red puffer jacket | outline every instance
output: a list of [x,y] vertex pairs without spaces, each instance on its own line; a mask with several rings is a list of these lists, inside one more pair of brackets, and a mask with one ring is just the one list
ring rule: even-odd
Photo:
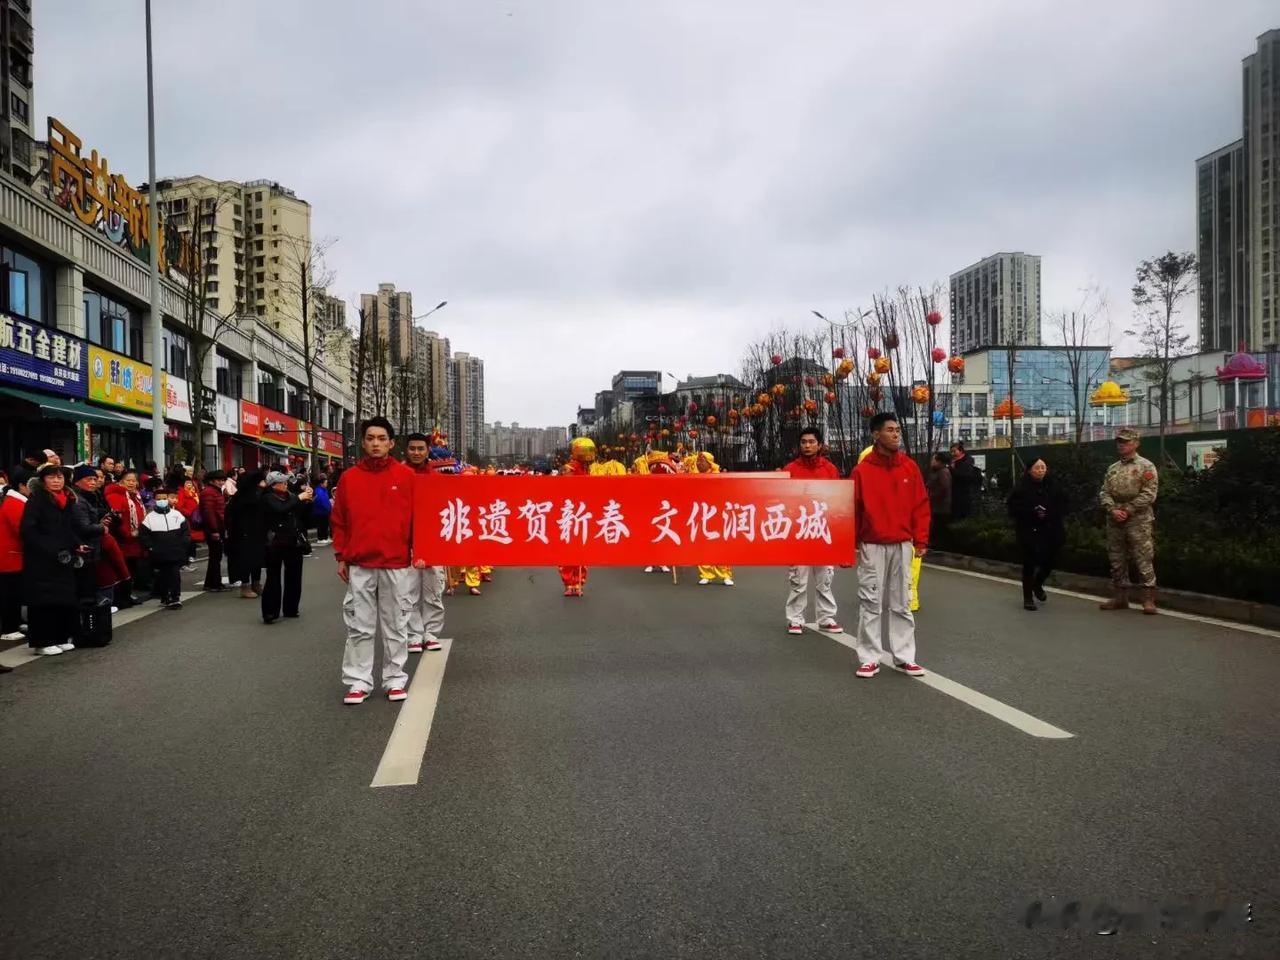
[[23,569],[23,555],[20,531],[22,516],[28,499],[14,489],[5,493],[0,509],[0,573],[17,573]]
[[127,558],[138,558],[143,556],[145,552],[139,539],[139,531],[147,512],[137,492],[128,492],[122,484],[116,483],[106,487],[105,494],[109,507],[120,515],[120,522],[111,530],[119,544],[122,554]]

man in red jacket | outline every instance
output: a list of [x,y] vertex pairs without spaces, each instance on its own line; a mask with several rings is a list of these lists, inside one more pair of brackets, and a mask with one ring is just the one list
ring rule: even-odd
[[225,517],[226,511],[226,499],[223,491],[226,483],[226,472],[219,470],[213,470],[206,474],[203,488],[200,493],[199,500],[203,528],[208,545],[208,560],[203,590],[211,592],[220,592],[224,590],[221,571],[224,544],[227,530]]
[[874,448],[854,469],[860,610],[856,650],[860,664],[855,675],[870,679],[879,673],[880,653],[886,640],[893,668],[912,676],[923,676],[925,671],[915,662],[916,652],[913,617],[909,606],[912,556],[923,557],[927,549],[930,521],[929,499],[920,470],[913,460],[900,450],[900,426],[894,413],[879,413],[870,421]]
[[[444,594],[447,574],[443,566],[430,565],[412,570],[410,599],[411,605],[408,623],[408,649],[410,653],[421,653],[425,650],[434,652],[443,649],[439,639],[443,630],[445,619]],[[418,476],[435,474],[430,458],[430,440],[423,433],[413,433],[406,436],[405,464]]]
[[343,680],[349,687],[343,703],[361,704],[373,689],[374,637],[380,630],[383,642],[382,685],[390,701],[407,700],[408,618],[412,594],[411,537],[415,473],[389,456],[395,444],[393,427],[385,417],[373,417],[361,424],[363,457],[355,466],[343,472],[335,496],[331,518],[334,553],[339,577],[348,585],[342,612],[348,635],[343,663]]
[[22,621],[23,592],[22,587],[23,552],[21,537],[21,522],[27,501],[27,483],[30,475],[25,466],[19,466],[12,471],[8,488],[0,499],[0,640],[8,642],[23,640],[26,635],[19,630]]
[[[803,633],[808,597],[808,588],[811,578],[814,584],[816,621],[820,629],[829,632],[840,632],[842,628],[836,620],[837,606],[832,587],[835,566],[794,566],[789,568],[789,582],[790,588],[785,607],[789,634],[798,635]],[[839,479],[839,472],[835,465],[821,454],[823,440],[821,432],[815,426],[801,429],[799,440],[799,456],[784,468],[792,478],[807,479]]]

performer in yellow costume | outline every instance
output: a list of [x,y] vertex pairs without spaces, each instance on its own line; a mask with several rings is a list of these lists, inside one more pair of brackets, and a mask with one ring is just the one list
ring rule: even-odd
[[[913,556],[911,563],[910,601],[909,608],[912,613],[918,612],[920,608],[919,595],[919,584],[922,567],[922,558],[918,556]],[[860,452],[858,460],[859,464],[872,451],[873,447],[869,446]]]
[[[688,455],[683,462],[684,472],[695,474],[708,474],[721,472],[721,468],[716,462],[712,454],[705,451]],[[733,573],[731,566],[713,565],[698,565],[699,585],[707,585],[718,579],[728,586],[734,586]]]
[[[631,472],[637,475],[673,475],[677,473],[677,467],[670,454],[665,451],[657,450],[650,450],[635,459],[632,465]],[[657,569],[664,573],[671,573],[671,567],[658,565]],[[651,573],[655,571],[655,566],[651,565],[644,568],[644,572]]]
[[[597,476],[604,475],[604,466],[596,462],[597,452],[595,442],[587,437],[577,437],[570,444],[570,459],[561,470],[565,476]],[[584,588],[587,577],[587,567],[580,565],[574,566],[560,566],[559,571],[564,587],[564,596],[583,596]]]

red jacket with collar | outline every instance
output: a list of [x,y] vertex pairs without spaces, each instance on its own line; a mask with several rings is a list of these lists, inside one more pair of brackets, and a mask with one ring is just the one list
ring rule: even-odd
[[417,475],[409,467],[389,457],[378,460],[365,457],[354,467],[344,471],[335,492],[331,520],[335,559],[361,567],[387,569],[405,568],[411,566],[411,552],[414,488]]
[[109,507],[120,515],[120,521],[112,530],[123,554],[127,558],[138,558],[143,556],[144,551],[139,538],[139,532],[147,511],[136,491],[130,494],[121,483],[114,483],[106,487],[105,495]]
[[930,512],[928,496],[920,470],[914,461],[900,450],[888,458],[873,449],[854,470],[857,535],[858,541],[877,544],[890,544],[910,542],[919,550],[928,547]]
[[839,479],[839,469],[825,457],[818,455],[810,463],[802,456],[795,459],[784,468],[793,478],[802,479]]
[[23,570],[23,555],[20,531],[22,516],[25,509],[27,498],[15,490],[6,492],[0,505],[0,573],[17,573]]

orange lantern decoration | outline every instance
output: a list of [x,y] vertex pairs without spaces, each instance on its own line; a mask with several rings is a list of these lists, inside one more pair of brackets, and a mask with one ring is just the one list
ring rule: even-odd
[[1006,396],[996,407],[993,412],[993,417],[997,419],[1017,419],[1024,417],[1024,411],[1021,405],[1014,402],[1010,396]]
[[866,383],[870,386],[877,386],[880,382],[881,378],[881,374],[876,372],[871,372],[866,375]]
[[717,418],[713,415],[708,415],[705,419],[706,425],[714,427],[717,423]]
[[929,402],[931,395],[930,389],[925,385],[918,385],[912,388],[911,394],[913,401],[918,405],[922,405]]
[[830,388],[834,383],[834,379],[833,375],[828,373],[822,376],[821,381],[824,387]]
[[662,438],[666,438],[670,436],[670,429],[664,428],[660,431],[660,435]]
[[891,368],[891,362],[889,358],[882,356],[876,360],[874,366],[875,372],[882,374],[886,374],[890,372]]
[[824,399],[827,404],[833,404],[836,400],[836,393],[828,391],[825,395]]
[[868,395],[871,400],[876,403],[880,402],[883,396],[881,388],[877,386],[871,388]]
[[617,437],[618,442],[619,441],[624,441],[626,440],[626,436],[627,435],[619,433]]
[[965,360],[959,356],[952,356],[947,363],[947,367],[950,372],[954,374],[962,374],[965,368]]
[[757,401],[762,404],[768,402],[769,398],[769,394],[761,392],[757,397]]
[[811,413],[815,412],[818,408],[816,400],[809,398],[804,401],[804,410]]
[[761,400],[761,406],[766,407],[771,406],[773,401],[771,397],[767,395],[762,395]]
[[785,394],[787,387],[783,384],[779,383],[772,386],[772,393],[776,396],[781,396]]
[[855,366],[852,360],[846,359],[841,362],[837,368],[836,376],[841,379],[847,378],[854,369]]

